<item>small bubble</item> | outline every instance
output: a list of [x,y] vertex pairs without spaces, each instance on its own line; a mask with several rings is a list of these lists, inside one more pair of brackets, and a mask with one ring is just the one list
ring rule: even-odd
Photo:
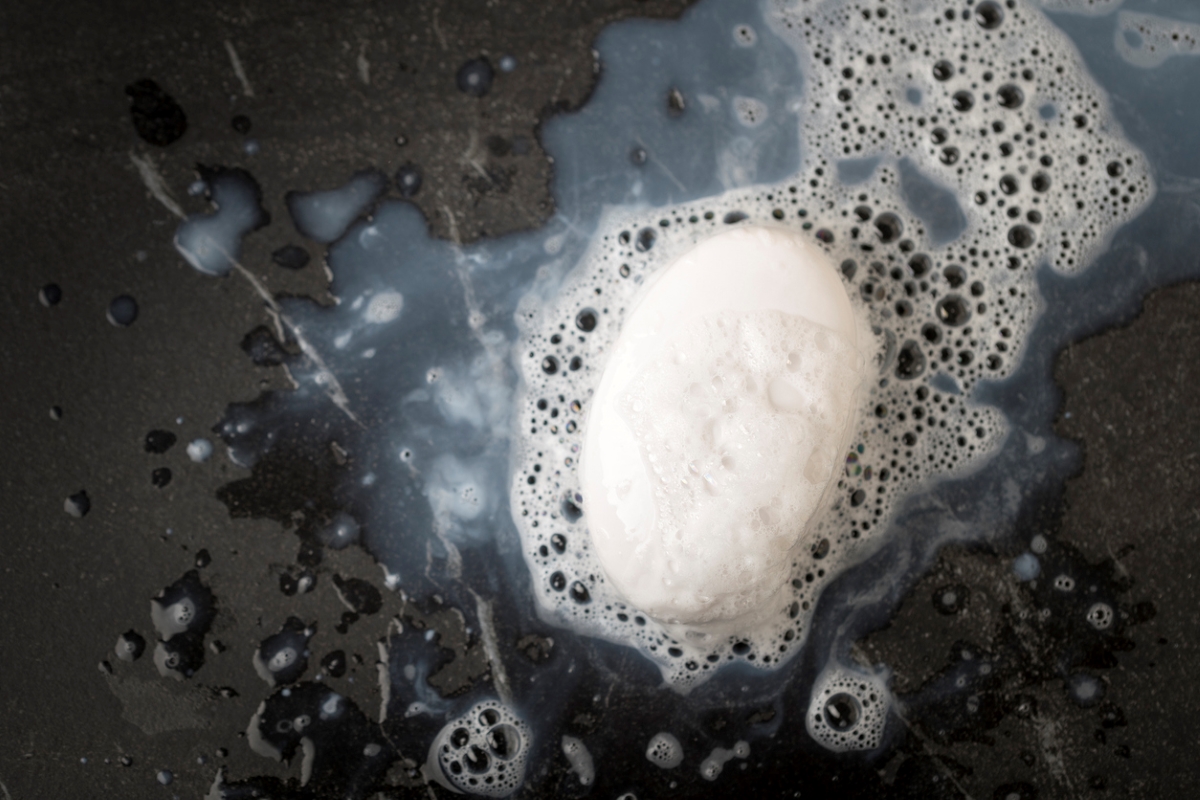
[[997,97],[1002,107],[1009,109],[1014,109],[1018,108],[1023,104],[1024,98],[1024,94],[1020,88],[1012,84],[1008,84],[1000,87],[997,91]]
[[971,316],[970,306],[960,296],[951,294],[938,301],[935,308],[939,320],[952,327],[964,326]]
[[638,232],[635,246],[638,251],[645,252],[652,249],[656,240],[657,235],[653,229],[648,227],[642,229]]
[[850,694],[842,692],[834,695],[826,702],[824,709],[824,718],[827,725],[835,731],[844,732],[854,728],[862,717],[862,707],[860,702],[857,698]]
[[1036,238],[1032,229],[1022,223],[1013,227],[1008,231],[1007,238],[1010,244],[1021,249],[1026,249],[1032,246]]
[[597,324],[597,315],[595,310],[590,308],[585,308],[577,314],[575,322],[577,328],[584,332],[590,332],[594,330]]
[[1004,17],[1004,12],[998,3],[993,0],[985,0],[976,6],[974,15],[977,23],[986,30],[993,30],[999,27],[1003,23]]

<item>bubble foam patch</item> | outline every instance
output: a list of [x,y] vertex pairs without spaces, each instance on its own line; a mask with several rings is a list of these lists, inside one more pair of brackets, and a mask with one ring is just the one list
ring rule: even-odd
[[835,752],[875,749],[881,743],[890,705],[889,694],[881,678],[852,673],[843,669],[830,668],[815,682],[806,719],[806,725],[809,735],[825,748]]
[[[518,306],[520,389],[516,395],[511,505],[541,612],[557,624],[637,648],[660,667],[667,682],[684,690],[733,660],[770,670],[790,659],[804,639],[817,596],[834,576],[874,551],[902,499],[925,482],[972,471],[1005,439],[1006,422],[1000,413],[970,399],[979,381],[1004,379],[1014,371],[1041,306],[1035,275],[1041,264],[1066,274],[1081,271],[1107,244],[1114,230],[1144,210],[1155,191],[1145,158],[1124,136],[1073,44],[1030,3],[983,1],[968,9],[957,3],[861,3],[801,2],[770,5],[772,27],[795,48],[806,76],[801,122],[802,171],[786,181],[659,208],[608,209],[584,258],[565,276],[546,269]],[[810,541],[790,562],[790,582],[759,625],[727,636],[657,622],[625,600],[606,579],[589,539],[578,468],[590,402],[628,312],[645,282],[701,240],[740,224],[781,226],[809,237],[838,266],[847,291],[872,332],[873,366],[852,446],[840,456],[836,490]]]

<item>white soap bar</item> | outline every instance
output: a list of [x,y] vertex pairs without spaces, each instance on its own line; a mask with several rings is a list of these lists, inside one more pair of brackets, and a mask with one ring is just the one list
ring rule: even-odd
[[642,292],[625,320],[590,406],[580,468],[585,513],[591,540],[609,581],[637,609],[663,622],[715,626],[774,611],[772,601],[790,574],[792,555],[825,505],[854,425],[865,360],[859,350],[863,335],[839,275],[822,252],[795,234],[776,228],[744,227],[706,239],[662,271]]

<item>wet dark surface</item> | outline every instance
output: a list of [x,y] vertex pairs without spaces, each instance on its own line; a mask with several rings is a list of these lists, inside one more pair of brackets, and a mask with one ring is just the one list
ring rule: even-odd
[[[192,163],[226,163],[250,168],[264,186],[334,187],[367,165],[389,176],[418,164],[420,181],[397,189],[423,209],[434,233],[471,239],[535,226],[550,214],[549,165],[536,140],[539,119],[584,102],[592,79],[591,41],[605,22],[629,15],[672,16],[681,2],[462,4],[240,6],[127,4],[118,10],[77,3],[50,13],[33,3],[0,12],[0,241],[5,255],[3,339],[3,576],[0,582],[0,781],[6,797],[203,796],[220,765],[235,777],[296,778],[299,767],[257,756],[245,741],[248,722],[271,691],[255,672],[252,657],[294,617],[314,629],[308,678],[318,671],[368,718],[378,717],[377,646],[393,619],[454,631],[454,611],[385,591],[382,572],[359,548],[323,548],[318,560],[294,534],[338,508],[320,482],[339,457],[331,447],[254,474],[312,500],[314,519],[295,518],[292,508],[250,508],[256,498],[282,493],[230,482],[247,474],[228,463],[213,427],[229,403],[288,388],[269,340],[250,334],[271,320],[245,282],[206,278],[187,267],[169,243],[176,219],[148,194],[129,154],[159,158],[169,186],[187,186]],[[1199,471],[1200,289],[1185,284],[1152,294],[1138,320],[1067,348],[1054,371],[1065,397],[1055,430],[1082,443],[1083,469],[1064,487],[1048,487],[1022,536],[1048,539],[1038,586],[1016,582],[1011,561],[1022,549],[949,549],[907,595],[891,623],[859,643],[863,662],[885,662],[914,725],[878,763],[816,755],[802,773],[785,763],[758,763],[754,774],[712,787],[723,793],[750,783],[764,796],[813,796],[843,777],[850,795],[920,797],[1193,797],[1200,788],[1200,698],[1190,677],[1200,639]],[[149,600],[189,572],[218,599],[211,630],[184,654],[203,664],[189,682],[156,671]],[[270,225],[247,239],[242,260],[272,292],[326,297],[319,249],[304,250],[288,225]],[[482,648],[448,633],[435,648],[442,669],[429,682],[446,694],[488,671]],[[1064,629],[1083,618],[1082,593],[1093,585],[1115,611],[1104,631]],[[136,661],[119,661],[113,647],[130,626],[148,645]],[[534,635],[506,641],[535,664],[554,648]],[[200,436],[218,445],[211,460],[193,462],[185,445]],[[485,147],[495,168],[480,176],[463,154]],[[569,782],[561,764],[541,786],[548,797]],[[523,67],[500,81],[492,70],[511,52]],[[262,198],[273,220],[286,219],[284,196]],[[1056,593],[1052,578],[1069,572],[1080,594]],[[235,75],[225,41],[237,51],[253,96]],[[402,794],[413,781],[398,770],[382,779]],[[174,776],[165,789],[155,777],[165,768]],[[581,714],[574,733],[595,724]]]

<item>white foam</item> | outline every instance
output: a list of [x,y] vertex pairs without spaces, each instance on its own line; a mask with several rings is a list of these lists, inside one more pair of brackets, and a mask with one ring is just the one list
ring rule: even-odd
[[1122,59],[1134,66],[1145,69],[1155,68],[1173,56],[1200,56],[1200,24],[1184,22],[1150,14],[1123,11],[1118,14],[1117,25],[1114,34],[1114,47]]
[[732,749],[728,749],[717,747],[710,754],[701,764],[700,773],[703,778],[710,781],[716,780],[724,769],[724,765],[733,758],[744,759],[750,755],[750,745],[744,741],[738,741]]
[[659,732],[652,737],[647,746],[645,754],[647,759],[656,766],[662,769],[675,769],[683,762],[684,753],[681,743],[674,735],[668,732]]
[[392,291],[383,291],[372,296],[363,315],[366,322],[372,324],[388,324],[399,317],[404,305],[404,298],[400,292]]
[[595,776],[595,769],[592,755],[583,742],[579,738],[564,735],[561,740],[561,750],[571,765],[572,771],[576,773],[581,784],[587,786],[593,783]]
[[875,749],[881,743],[890,705],[890,695],[881,676],[859,674],[832,666],[816,680],[814,685],[806,718],[806,727],[809,735],[821,745],[834,752]]
[[501,702],[489,700],[478,703],[462,716],[448,723],[435,738],[431,746],[425,769],[426,777],[468,794],[502,798],[513,793],[523,782],[531,740],[528,726]]

